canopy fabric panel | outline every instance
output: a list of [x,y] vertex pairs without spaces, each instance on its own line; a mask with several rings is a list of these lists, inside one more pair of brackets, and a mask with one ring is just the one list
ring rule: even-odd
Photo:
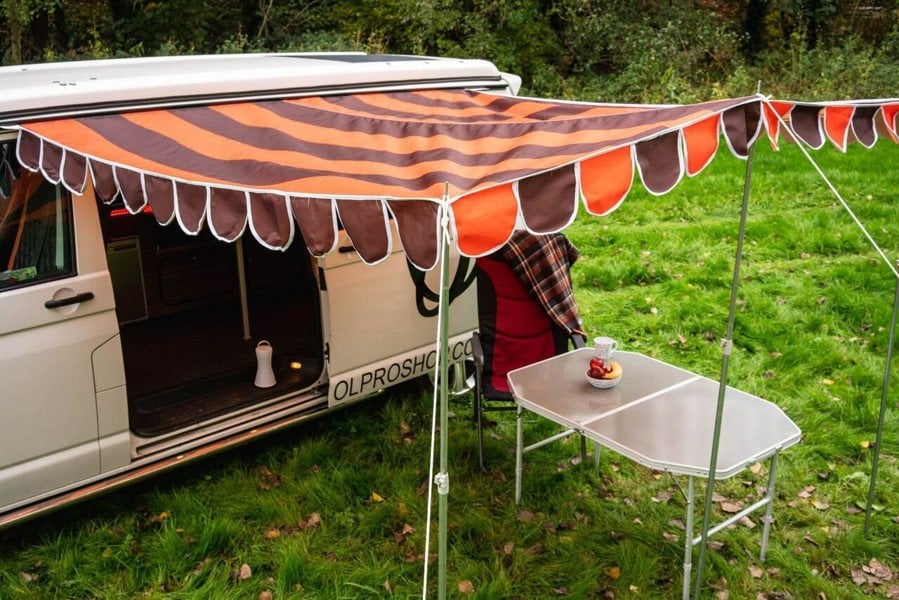
[[869,145],[881,129],[895,139],[898,103],[826,105],[768,102],[761,96],[720,100],[692,105],[619,105],[540,100],[458,90],[430,90],[325,96],[148,110],[23,123],[19,127],[18,160],[22,165],[81,194],[90,176],[96,194],[106,203],[119,196],[132,213],[150,207],[160,224],[175,222],[190,235],[207,225],[217,238],[231,242],[249,230],[265,247],[286,249],[299,229],[311,254],[322,255],[333,250],[341,225],[366,263],[382,261],[393,248],[391,220],[412,263],[427,270],[438,262],[439,203],[449,202],[458,251],[471,257],[491,252],[504,243],[516,227],[542,234],[561,230],[574,219],[580,204],[591,214],[607,214],[620,205],[637,177],[652,194],[666,194],[685,176],[696,176],[715,157],[722,137],[733,154],[744,158],[763,129],[775,145],[780,134],[818,148],[829,138],[840,147],[855,139]]

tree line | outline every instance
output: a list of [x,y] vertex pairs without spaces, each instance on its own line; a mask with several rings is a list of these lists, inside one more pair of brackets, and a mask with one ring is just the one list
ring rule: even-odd
[[895,0],[151,0],[0,0],[0,54],[4,65],[75,59],[205,53],[359,50],[369,52],[483,58],[524,77],[524,94],[617,102],[687,102],[762,92],[803,100],[896,96],[899,49],[899,2]]

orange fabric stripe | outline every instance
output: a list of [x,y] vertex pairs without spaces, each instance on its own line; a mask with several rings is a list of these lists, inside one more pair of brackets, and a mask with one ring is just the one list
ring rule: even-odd
[[580,186],[585,199],[588,212],[597,215],[605,215],[614,210],[624,199],[632,186],[634,169],[630,146],[626,146],[581,162],[579,166],[580,172]]
[[518,206],[513,189],[513,183],[489,188],[461,197],[451,205],[458,238],[458,246],[461,253],[468,256],[479,256],[489,253],[508,241],[514,230],[518,212]]
[[772,146],[775,150],[778,149],[778,145],[780,129],[780,122],[774,109],[767,103],[763,103],[763,116],[767,134]]
[[896,118],[899,113],[899,104],[887,104],[882,107],[882,113],[884,121],[892,136],[894,142],[898,141],[897,136]]
[[826,106],[824,112],[824,129],[828,137],[835,146],[843,152],[845,152],[848,141],[848,132],[850,123],[855,110],[853,106]]
[[720,115],[716,115],[684,128],[683,136],[686,152],[686,167],[688,175],[693,176],[697,174],[705,168],[716,154],[719,144],[719,135]]

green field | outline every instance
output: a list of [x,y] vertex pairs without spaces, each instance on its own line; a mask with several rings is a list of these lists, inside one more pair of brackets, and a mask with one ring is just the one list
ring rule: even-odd
[[[703,586],[703,598],[804,599],[899,598],[899,423],[896,372],[890,386],[872,521],[866,535],[864,522],[896,279],[889,263],[899,258],[899,146],[882,140],[872,151],[856,146],[843,155],[828,147],[812,155],[888,258],[884,259],[794,145],[775,153],[762,141],[756,150],[728,383],[778,404],[803,429],[802,443],[782,453],[768,561],[759,564],[760,515],[720,533],[709,548]],[[410,385],[371,401],[175,472],[0,533],[0,598],[421,598],[432,392]],[[572,438],[527,455],[522,505],[514,505],[514,413],[497,413],[486,438],[490,473],[479,472],[470,396],[451,400],[448,593],[451,598],[676,598],[680,594],[684,499],[678,482],[603,450],[599,473],[579,461],[579,444]],[[566,231],[584,255],[572,272],[588,334],[616,336],[623,349],[640,351],[717,379],[722,361],[720,341],[726,330],[745,166],[723,149],[709,168],[661,198],[646,194],[638,183],[616,212],[601,218],[583,215]],[[768,466],[760,465],[716,485],[715,519],[732,504],[750,504],[764,494]],[[553,426],[534,417],[526,422],[530,436],[551,432]],[[436,526],[431,548],[430,590],[436,590]]]

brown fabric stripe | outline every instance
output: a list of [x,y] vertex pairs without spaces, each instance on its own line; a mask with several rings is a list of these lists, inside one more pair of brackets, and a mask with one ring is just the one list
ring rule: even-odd
[[790,114],[790,126],[794,133],[805,143],[813,149],[818,149],[822,147],[824,143],[824,139],[821,131],[819,118],[820,112],[820,107],[816,106],[796,104]]
[[87,180],[87,160],[82,155],[72,152],[67,152],[65,158],[63,168],[62,179],[66,187],[77,194],[83,193]]
[[291,197],[290,206],[308,250],[314,256],[323,256],[332,250],[336,241],[336,235],[332,201],[325,199]]
[[731,148],[736,155],[744,158],[748,156],[749,148],[755,140],[760,131],[761,117],[761,103],[753,103],[729,109],[723,113],[722,120],[725,134],[729,141]]
[[171,180],[150,175],[146,175],[144,181],[148,202],[158,223],[162,225],[167,225],[171,222],[175,214],[174,201],[175,185]]
[[543,173],[521,180],[518,184],[518,195],[523,218],[528,229],[537,234],[556,232],[568,225],[577,211],[577,190],[575,170],[573,166],[570,166]]
[[114,170],[116,180],[124,202],[132,213],[136,213],[140,211],[146,203],[140,172],[135,171],[121,167],[115,167]]
[[95,195],[106,204],[111,203],[118,194],[118,187],[115,181],[114,171],[112,166],[101,162],[91,160],[89,164],[94,184]]
[[673,188],[681,178],[683,171],[679,153],[680,135],[678,131],[673,131],[653,139],[637,143],[635,149],[636,155],[644,185],[650,191],[655,194],[662,194]]
[[274,194],[262,194],[252,193],[249,195],[250,201],[250,216],[254,233],[263,244],[273,249],[284,249],[290,245],[293,235],[293,224],[286,197]]
[[20,130],[18,138],[17,149],[18,159],[21,165],[30,170],[37,171],[40,167],[40,161],[41,139],[30,132],[26,130]]
[[228,241],[235,241],[243,232],[247,223],[248,214],[247,199],[246,193],[240,190],[222,189],[212,189],[210,192],[208,221],[210,229],[218,236]]
[[63,149],[58,146],[44,139],[42,146],[41,157],[41,169],[45,175],[46,179],[55,184],[59,182],[61,178]]
[[864,106],[862,107],[857,107],[853,115],[851,123],[852,130],[857,140],[866,147],[872,147],[876,142],[877,137],[874,122],[874,118],[879,107],[873,106]]
[[201,186],[192,185],[176,182],[176,213],[180,224],[185,231],[192,234],[197,234],[202,228],[205,216],[207,201],[207,189]]
[[428,270],[436,265],[438,257],[438,231],[437,226],[438,204],[428,201],[389,201],[388,205],[394,216],[399,236],[409,260],[421,269]]
[[385,258],[388,254],[389,240],[382,201],[363,201],[337,200],[337,208],[340,219],[357,252],[366,263],[375,263]]

